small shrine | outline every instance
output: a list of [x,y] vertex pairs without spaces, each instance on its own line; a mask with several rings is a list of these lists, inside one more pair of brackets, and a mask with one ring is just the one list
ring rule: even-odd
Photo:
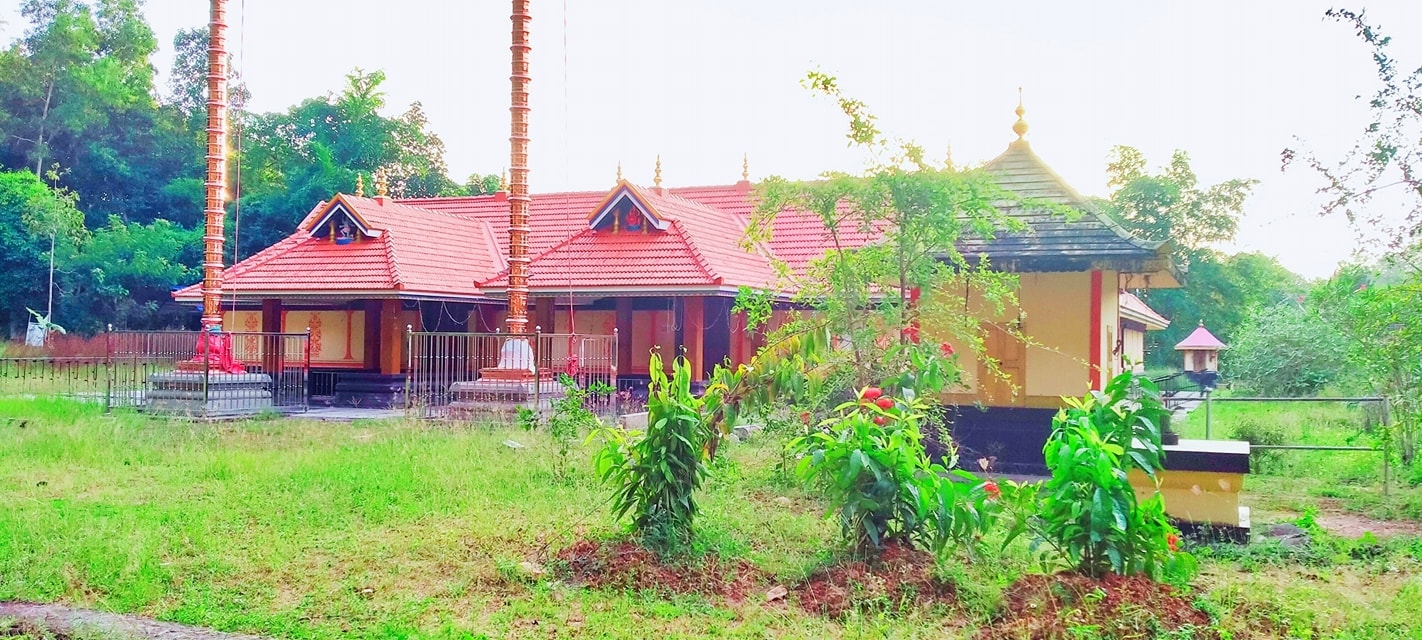
[[1201,386],[1202,390],[1213,390],[1219,377],[1218,370],[1219,351],[1228,348],[1225,344],[1207,330],[1202,320],[1196,330],[1176,345],[1174,349],[1182,353],[1183,361],[1183,369],[1187,377]]

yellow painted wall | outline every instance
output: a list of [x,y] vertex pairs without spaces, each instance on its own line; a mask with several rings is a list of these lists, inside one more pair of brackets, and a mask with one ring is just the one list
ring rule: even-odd
[[[935,296],[948,296],[951,308],[967,310],[984,319],[999,323],[1009,323],[1021,318],[1023,332],[1031,342],[1026,354],[1025,384],[1016,382],[1031,404],[1051,403],[1062,396],[1080,396],[1089,387],[1091,277],[1090,272],[1020,273],[1017,307],[997,311],[972,292],[960,287],[949,287],[934,293]],[[1120,370],[1119,357],[1114,355],[1119,317],[1115,271],[1102,273],[1101,320],[1100,334],[1101,344],[1100,360],[1106,367],[1102,379]],[[953,344],[964,374],[965,388],[959,391],[978,394],[979,358],[967,344],[944,333],[942,324],[925,317],[923,324],[924,339]],[[933,307],[945,301],[935,298]],[[993,405],[1006,404],[994,399]]]
[[1090,298],[1090,273],[1030,273],[1021,275],[1021,304],[1024,312],[1023,331],[1033,343],[1028,349],[1027,395],[1052,397],[1081,395],[1088,385]]

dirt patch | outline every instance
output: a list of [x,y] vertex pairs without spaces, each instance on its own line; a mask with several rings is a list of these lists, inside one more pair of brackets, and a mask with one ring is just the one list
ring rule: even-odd
[[934,558],[928,553],[901,546],[891,546],[878,557],[870,560],[848,560],[820,569],[798,584],[791,585],[743,560],[724,560],[711,555],[684,561],[666,560],[635,543],[582,540],[558,553],[552,567],[557,574],[573,583],[595,588],[645,590],[679,594],[695,594],[721,598],[733,604],[751,600],[772,604],[795,602],[809,612],[836,617],[855,609],[872,608],[883,610],[925,609],[956,603],[952,587],[933,576]]
[[1186,628],[1193,628],[1196,638],[1210,638],[1211,620],[1206,614],[1194,608],[1189,600],[1176,594],[1173,588],[1139,576],[1127,577],[1111,575],[1099,580],[1075,574],[1021,576],[1004,594],[1003,614],[979,633],[979,640],[1076,638],[1082,629],[1093,629],[1095,637],[1154,637]]
[[698,594],[721,597],[733,603],[760,596],[773,584],[771,578],[744,560],[727,561],[711,555],[685,561],[665,561],[655,553],[632,542],[610,542],[582,540],[558,553],[555,568],[564,578],[581,585],[597,588],[643,590],[685,594]]
[[1399,535],[1422,536],[1422,523],[1410,521],[1397,521],[1379,520],[1348,512],[1329,512],[1315,515],[1315,523],[1321,528],[1333,534],[1348,538],[1358,538],[1369,532],[1378,537],[1386,537]]
[[954,588],[933,576],[934,559],[929,553],[898,545],[891,545],[879,556],[869,560],[857,560],[840,563],[817,571],[794,589],[800,605],[808,611],[837,617],[857,608],[871,607],[884,609],[921,608],[956,604]]
[[100,636],[139,640],[261,640],[256,636],[233,634],[173,623],[161,622],[133,616],[73,608],[55,604],[46,605],[15,602],[0,602],[0,620],[13,618],[15,635],[10,633],[4,626],[0,626],[0,636],[47,633],[60,640],[74,636],[89,637]]

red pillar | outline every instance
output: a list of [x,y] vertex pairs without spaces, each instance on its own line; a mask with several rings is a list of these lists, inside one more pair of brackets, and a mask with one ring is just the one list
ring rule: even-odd
[[1102,331],[1103,273],[1099,270],[1092,270],[1090,274],[1089,345],[1089,377],[1091,389],[1098,390],[1102,389],[1103,356],[1102,351]]

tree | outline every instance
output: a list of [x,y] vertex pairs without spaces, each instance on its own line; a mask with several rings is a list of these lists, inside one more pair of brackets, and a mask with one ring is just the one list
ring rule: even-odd
[[[63,187],[55,187],[33,198],[26,203],[27,209],[22,215],[22,220],[29,232],[49,240],[48,292],[44,322],[53,322],[55,261],[57,242],[61,237],[77,243],[82,241],[86,232],[83,215],[75,206],[77,196]],[[59,177],[58,169],[53,169],[46,176],[55,184]]]
[[[1021,223],[997,209],[1005,203],[1021,203],[1020,198],[1002,189],[981,169],[929,164],[921,148],[906,142],[891,143],[883,137],[864,103],[844,96],[831,76],[814,71],[805,78],[806,87],[833,100],[850,121],[849,142],[866,150],[873,160],[864,175],[826,173],[818,181],[794,182],[772,176],[757,186],[758,202],[747,239],[750,244],[768,241],[775,217],[791,210],[814,214],[828,231],[832,249],[799,273],[782,264],[782,272],[798,292],[795,301],[812,312],[781,332],[790,335],[828,331],[841,339],[837,360],[852,372],[852,385],[862,387],[888,379],[918,392],[935,392],[956,379],[957,371],[938,346],[920,343],[916,318],[930,314],[945,334],[960,337],[983,353],[980,320],[947,303],[947,296],[917,296],[915,292],[936,292],[955,282],[971,286],[1000,308],[1013,303],[1014,276],[991,270],[987,264],[974,264],[955,249],[959,239],[969,234],[990,238],[998,229],[1019,229]],[[738,305],[756,319],[768,317],[768,299],[743,296]],[[882,241],[865,244],[853,238],[867,233],[882,234]]]
[[0,300],[5,301],[0,307],[0,327],[6,327],[12,334],[21,329],[29,317],[25,307],[45,308],[44,265],[47,261],[45,254],[49,246],[48,238],[41,238],[29,231],[25,222],[35,209],[49,206],[56,198],[47,185],[29,170],[0,172],[0,272],[6,277],[0,278]]
[[114,215],[105,226],[94,230],[82,250],[64,255],[65,270],[60,276],[66,295],[61,301],[60,308],[69,328],[86,333],[100,332],[107,324],[129,329],[153,329],[185,326],[189,313],[171,299],[171,290],[175,285],[190,283],[200,278],[201,229],[189,229],[161,219],[148,224],[126,223]]
[[411,197],[459,194],[463,189],[446,176],[443,142],[428,130],[428,123],[418,102],[403,115],[392,119],[379,113],[386,105],[380,86],[386,78],[382,71],[366,73],[358,69],[347,77],[347,86],[340,94],[307,100],[284,113],[244,114],[238,125],[243,147],[242,220],[241,253],[250,254],[293,232],[296,224],[316,203],[353,188],[358,173],[369,175],[379,168],[387,171],[392,196]]
[[1109,200],[1097,203],[1137,237],[1171,243],[1174,260],[1185,270],[1182,289],[1154,289],[1140,293],[1144,300],[1173,323],[1167,330],[1148,334],[1147,363],[1154,365],[1174,365],[1173,346],[1203,320],[1216,335],[1228,342],[1253,306],[1271,306],[1303,292],[1302,279],[1283,267],[1275,259],[1254,252],[1227,256],[1211,248],[1212,244],[1233,240],[1246,200],[1258,180],[1232,179],[1202,189],[1185,151],[1175,151],[1169,164],[1150,174],[1143,153],[1127,145],[1113,148],[1107,169],[1109,184],[1113,189]]
[[1230,380],[1259,395],[1268,396],[1312,396],[1328,385],[1340,381],[1347,368],[1347,345],[1342,334],[1312,307],[1304,305],[1301,299],[1252,309],[1232,338],[1229,349],[1223,353],[1222,370],[1227,372]]
[[1233,240],[1245,201],[1258,180],[1234,179],[1201,190],[1186,151],[1176,150],[1169,164],[1156,174],[1147,173],[1144,155],[1130,146],[1115,146],[1112,151],[1107,169],[1109,186],[1114,189],[1104,209],[1136,235],[1145,239],[1172,243],[1178,259],[1188,266],[1197,253],[1213,243]]
[[1422,317],[1422,300],[1415,280],[1390,285],[1381,279],[1381,270],[1352,266],[1342,270],[1332,279],[1316,288],[1310,300],[1346,339],[1346,356],[1373,392],[1389,399],[1398,449],[1405,464],[1411,465],[1416,457],[1419,433],[1422,429],[1422,327],[1417,320]]
[[[1320,174],[1328,184],[1320,190],[1329,197],[1323,213],[1344,213],[1351,222],[1370,228],[1392,231],[1391,249],[1407,248],[1422,232],[1422,66],[1407,72],[1403,63],[1393,57],[1390,47],[1392,39],[1367,20],[1366,12],[1333,8],[1324,13],[1326,17],[1350,26],[1370,50],[1380,85],[1369,101],[1371,116],[1354,148],[1339,161],[1322,160],[1305,149],[1285,149],[1282,153],[1283,169],[1300,161]],[[1366,210],[1376,195],[1384,192],[1399,192],[1408,202],[1408,213],[1399,227],[1388,219],[1389,206],[1377,213]]]
[[[1221,254],[1211,250],[1203,249],[1192,252],[1195,257],[1180,289],[1154,289],[1143,292],[1142,297],[1157,311],[1172,321],[1166,330],[1148,332],[1147,363],[1153,366],[1178,366],[1177,355],[1172,348],[1202,322],[1217,336],[1230,345],[1239,330],[1244,327],[1251,309],[1272,306],[1295,300],[1307,290],[1301,277],[1279,264],[1275,258],[1258,253]],[[1224,375],[1232,375],[1227,368]]]

